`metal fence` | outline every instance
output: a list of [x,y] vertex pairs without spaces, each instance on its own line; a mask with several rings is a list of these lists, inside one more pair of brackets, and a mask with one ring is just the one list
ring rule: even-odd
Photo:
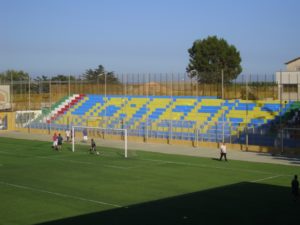
[[21,110],[38,110],[44,107],[49,107],[60,99],[75,93],[86,94],[117,95],[164,96],[216,96],[225,99],[247,99],[251,100],[268,99],[278,99],[280,85],[276,84],[275,75],[241,75],[236,79],[230,82],[224,83],[219,82],[213,83],[198,83],[195,78],[190,78],[188,74],[117,74],[119,83],[115,84],[105,83],[95,80],[90,81],[84,80],[79,77],[75,80],[64,81],[40,80],[32,79],[19,81],[13,80],[1,80],[0,85],[10,85],[10,108],[12,111]]
[[[276,78],[275,75],[240,75],[236,80],[226,83],[198,83],[195,79],[191,79],[187,74],[122,74],[117,76],[120,83],[114,84],[99,82],[99,80],[91,81],[82,80],[79,76],[76,80],[62,81],[52,81],[51,79],[42,81],[31,79],[27,81],[1,81],[0,85],[10,85],[10,99],[11,111],[23,110],[27,112],[17,116],[16,123],[18,127],[37,128],[49,131],[54,130],[63,130],[73,122],[68,120],[64,125],[41,123],[37,121],[37,113],[31,113],[37,110],[50,110],[56,102],[75,93],[85,94],[116,95],[128,96],[137,95],[148,97],[153,96],[217,96],[224,99],[265,100],[277,100],[282,92],[288,93],[291,91],[295,92],[295,85],[288,85],[283,88],[283,83],[277,83],[283,79]],[[185,140],[197,142],[218,142],[224,140],[229,143],[237,143],[251,145],[278,146],[278,137],[267,128],[262,127],[258,128],[239,124],[239,128],[237,131],[236,124],[224,124],[220,123],[200,124],[195,121],[176,121],[166,120],[162,121],[154,120],[139,121],[137,127],[129,127],[125,124],[121,125],[121,119],[112,118],[107,118],[101,120],[97,126],[119,128],[124,128],[128,129],[128,135],[142,137],[146,140],[152,138],[171,140]],[[108,121],[114,121],[110,124],[102,124]],[[285,144],[288,145],[289,141],[283,140]]]
[[[283,148],[282,142],[285,148],[293,148],[300,146],[299,129],[284,129],[284,133],[282,137],[280,130],[273,131],[270,125],[266,124],[262,125],[254,125],[238,123],[220,122],[203,122],[180,120],[156,120],[148,119],[142,122],[138,119],[131,119],[131,123],[127,122],[124,123],[122,119],[118,118],[108,118],[95,120],[93,118],[87,119],[80,125],[85,126],[94,126],[106,128],[121,129],[127,129],[128,136],[141,138],[146,142],[150,139],[158,139],[163,140],[167,143],[170,143],[174,140],[185,141],[190,142],[196,146],[201,142],[223,142],[235,144],[241,144],[247,146],[251,145],[260,146],[266,146],[278,148],[278,149]],[[29,129],[39,129],[44,131],[49,134],[53,131],[63,131],[77,124],[71,119],[61,124],[53,124],[45,123],[29,118],[27,113],[26,116],[17,120],[18,127],[21,127]]]

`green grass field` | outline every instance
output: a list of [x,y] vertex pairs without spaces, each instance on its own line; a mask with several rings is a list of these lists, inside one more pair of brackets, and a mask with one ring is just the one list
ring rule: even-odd
[[291,195],[290,184],[294,174],[299,174],[300,167],[237,161],[221,162],[215,159],[161,154],[141,151],[135,151],[129,158],[125,159],[121,150],[106,148],[97,148],[101,152],[99,156],[89,154],[87,146],[77,146],[77,151],[73,153],[69,144],[64,144],[62,152],[53,151],[50,147],[51,143],[35,141],[0,138],[0,225],[47,224],[51,225],[62,224],[103,224],[107,225],[118,224],[142,225],[149,224],[244,224],[295,224],[299,223],[300,199],[295,202]]

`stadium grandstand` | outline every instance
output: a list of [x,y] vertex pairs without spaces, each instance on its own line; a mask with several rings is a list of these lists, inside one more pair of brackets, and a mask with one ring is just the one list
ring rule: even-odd
[[[178,75],[178,77],[166,75],[154,76],[148,75],[126,76],[122,75],[118,77],[119,82],[114,84],[94,82],[88,82],[83,80],[67,81],[32,81],[28,83],[14,83],[9,89],[7,84],[5,90],[10,90],[9,99],[7,103],[11,107],[5,111],[12,111],[13,115],[5,116],[8,112],[2,112],[4,118],[9,120],[2,123],[10,129],[16,129],[31,132],[40,132],[49,133],[69,129],[73,126],[81,126],[98,127],[112,129],[127,129],[128,141],[155,142],[173,144],[183,144],[197,146],[216,144],[223,141],[232,144],[232,148],[251,150],[282,150],[283,146],[287,149],[294,149],[299,146],[300,132],[299,117],[300,103],[297,96],[290,92],[286,83],[281,84],[277,73],[277,78],[263,76],[257,77],[241,77],[221,87],[221,84],[201,84],[190,78]],[[262,77],[265,80],[258,80]]]
[[[294,101],[286,101],[282,109],[280,105],[280,101],[276,100],[263,101],[243,100],[224,100],[209,96],[196,97],[192,96],[125,96],[109,95],[105,96],[92,94],[88,95],[82,94],[74,94],[68,98],[64,98],[59,101],[53,106],[51,111],[44,111],[40,116],[30,123],[31,128],[41,128],[48,129],[50,125],[52,130],[64,130],[71,126],[96,126],[106,128],[127,129],[129,137],[140,137],[145,140],[157,139],[189,141],[194,143],[201,142],[220,142],[224,140],[229,143],[246,144],[246,133],[249,144],[253,145],[272,146],[278,137],[274,131],[274,127],[279,125],[280,120],[290,123],[297,120],[295,110],[299,107],[299,103]],[[290,140],[287,144],[291,147],[296,147],[297,143]]]

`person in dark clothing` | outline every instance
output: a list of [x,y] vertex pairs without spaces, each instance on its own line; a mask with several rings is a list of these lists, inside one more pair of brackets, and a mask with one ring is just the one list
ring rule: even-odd
[[94,140],[95,139],[91,139],[91,144],[90,151],[91,155],[92,153],[96,154],[100,154],[96,151],[96,144]]
[[298,197],[299,193],[299,183],[297,177],[297,175],[294,175],[294,178],[291,183],[292,194],[293,194],[295,201]]
[[59,134],[57,138],[57,150],[61,150],[62,148],[63,137],[62,137],[60,133]]

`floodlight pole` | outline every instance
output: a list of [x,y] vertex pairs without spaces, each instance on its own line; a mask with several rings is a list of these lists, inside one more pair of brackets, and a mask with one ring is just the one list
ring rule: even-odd
[[13,90],[14,92],[13,83],[13,77],[11,72],[11,88],[10,92],[11,90],[10,95],[10,104],[11,110],[13,113]]
[[248,77],[246,74],[246,151],[248,151],[248,143],[249,145],[248,140]]
[[[190,71],[190,77],[192,81],[193,77],[193,73],[195,73],[196,77],[196,90],[197,104],[198,102],[198,97],[199,97],[198,93],[199,95],[198,90],[198,71],[194,69],[195,70]],[[196,147],[198,147],[199,136],[198,123],[198,119],[196,122],[196,127],[195,131],[196,130],[194,139],[196,144]]]
[[281,154],[283,154],[283,147],[284,149],[283,140],[283,132],[282,117],[282,111],[283,113],[282,106],[282,102],[283,98],[282,100],[283,90],[282,71],[280,71],[280,117],[279,115],[280,122],[280,126],[281,142]]
[[149,109],[148,111],[149,106],[149,102],[150,88],[150,83],[151,81],[150,74],[148,74],[148,85],[146,81],[146,83],[147,87],[146,85],[146,96],[148,103],[148,105],[146,105],[146,117],[145,130],[144,128],[145,133],[145,135],[144,133],[145,138],[144,142],[148,142],[148,127],[149,113]]
[[224,144],[225,140],[225,129],[224,124],[225,120],[224,115],[224,72],[222,68],[221,72],[222,86],[222,106],[223,104],[222,109],[222,141]]
[[222,68],[221,72],[222,86],[222,99],[224,99],[224,72]]
[[71,78],[70,80],[71,75],[69,75],[68,80],[68,94],[70,98],[71,92],[70,82]]
[[[70,80],[71,75],[69,73],[68,86],[68,97],[69,95],[68,102],[68,110],[70,110],[70,105],[71,91],[70,81],[71,79]],[[67,119],[67,126],[69,130],[70,124],[70,118],[69,117],[71,116],[68,116]]]
[[105,94],[104,92],[105,96],[105,125],[107,128],[107,117],[106,119],[107,115],[107,77],[105,72],[104,71],[104,75],[105,81],[104,88]]
[[173,143],[172,142],[172,138],[173,132],[172,133],[173,128],[172,124],[173,116],[173,112],[172,114],[173,110],[173,72],[171,75],[171,118],[170,125],[169,140],[169,144]]
[[127,135],[127,131],[125,128],[124,132],[125,136],[124,142],[126,143],[124,143],[125,147],[125,158],[129,157],[128,156],[128,151],[127,147],[128,143]]
[[[51,76],[49,79],[49,99],[50,103],[49,106],[50,110],[49,117],[50,115],[49,122],[49,135],[51,132],[51,126],[52,122],[51,120],[52,106],[52,99],[51,95],[52,97],[51,90],[52,86],[51,85]],[[47,116],[46,119],[47,121]]]
[[[31,91],[30,76],[28,76],[28,85],[29,89],[28,94],[28,103],[29,113],[30,111],[31,109],[31,97],[30,99]],[[30,126],[31,120],[31,113],[30,113],[29,114],[28,129],[29,134],[31,131],[31,124]]]

